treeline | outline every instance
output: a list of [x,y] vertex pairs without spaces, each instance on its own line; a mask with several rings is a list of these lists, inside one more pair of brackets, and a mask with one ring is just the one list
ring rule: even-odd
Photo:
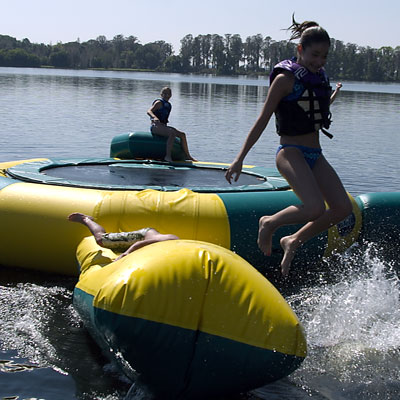
[[[92,68],[150,70],[163,72],[233,74],[268,74],[276,63],[283,59],[292,57],[296,51],[296,44],[288,41],[274,41],[270,36],[264,37],[260,34],[247,37],[244,42],[239,34],[216,35],[212,34],[195,36],[188,34],[181,41],[181,47],[178,55],[174,54],[171,44],[161,40],[141,45],[137,37],[117,35],[110,41],[104,35],[82,43],[78,40],[74,42],[51,44],[35,44],[26,39],[20,41],[7,35],[0,35],[0,66],[27,67],[50,66],[60,68],[68,68],[87,69]],[[344,80],[400,82],[400,47],[383,47],[379,49],[359,46],[333,39],[326,70],[333,79]]]

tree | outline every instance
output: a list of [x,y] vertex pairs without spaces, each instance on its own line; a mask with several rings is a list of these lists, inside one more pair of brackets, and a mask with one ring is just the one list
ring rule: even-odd
[[67,66],[74,68],[85,68],[88,66],[87,63],[86,48],[78,42],[71,42],[67,43],[60,47],[60,51],[67,53],[68,64]]
[[169,72],[177,72],[175,73],[183,72],[183,67],[182,60],[181,56],[173,55],[171,55],[164,61],[163,70]]
[[50,56],[50,64],[55,67],[60,68],[67,68],[71,65],[70,64],[67,52],[63,50],[55,50]]
[[247,37],[244,47],[244,52],[245,58],[247,62],[247,69],[254,71],[258,71],[260,68],[260,57],[263,41],[262,35],[260,34]]
[[[247,37],[244,43],[239,34],[226,34],[222,36],[215,34],[198,35],[194,38],[190,33],[181,40],[181,47],[179,55],[174,55],[171,44],[161,40],[141,45],[136,36],[125,37],[120,34],[114,36],[112,40],[107,40],[106,36],[102,35],[82,43],[78,40],[63,44],[50,45],[33,43],[26,37],[20,41],[7,35],[0,35],[0,66],[36,67],[47,65],[63,68],[136,68],[175,72],[210,71],[220,74],[251,73],[268,73],[281,60],[290,58],[296,54],[296,44],[289,41],[274,41],[269,35],[263,39],[260,34]],[[337,79],[395,82],[400,82],[400,45],[395,48],[388,46],[375,49],[332,39],[326,67],[329,77]]]
[[1,50],[0,65],[2,66],[25,67],[40,67],[40,61],[39,57],[29,53],[24,50],[20,48],[8,50]]
[[201,48],[201,52],[202,64],[205,69],[209,69],[210,68],[211,50],[211,38],[212,38],[211,34],[206,34],[208,35],[202,35],[200,36]]
[[235,71],[236,73],[239,69],[240,63],[243,59],[243,43],[241,38],[239,34],[235,34],[231,37],[230,48],[230,57],[232,64],[234,73]]
[[201,38],[202,37],[198,36],[193,39],[192,44],[192,63],[193,69],[198,72],[203,68],[202,62],[201,39]]
[[108,46],[108,42],[106,36],[102,35],[101,35],[97,37],[96,40],[99,46],[100,47],[105,50]]
[[193,36],[190,34],[188,34],[180,41],[181,45],[180,54],[182,61],[183,70],[186,72],[190,71],[192,63],[193,43]]
[[225,72],[225,63],[226,59],[225,48],[224,40],[222,36],[215,34],[213,34],[211,40],[211,58],[212,66],[215,70],[217,73],[221,73]]
[[14,38],[7,35],[0,35],[0,49],[7,50],[11,49],[15,49],[18,45],[18,41]]
[[124,35],[120,34],[115,36],[114,37],[112,41],[112,47],[114,52],[113,59],[113,66],[118,68],[123,67],[124,67],[120,62],[121,52],[123,51],[124,45]]

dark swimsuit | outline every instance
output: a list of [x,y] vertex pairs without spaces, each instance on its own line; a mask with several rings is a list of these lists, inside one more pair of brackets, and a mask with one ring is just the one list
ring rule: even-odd
[[[292,93],[281,100],[275,113],[276,117],[277,134],[288,136],[296,136],[306,134],[313,131],[320,130],[325,134],[331,138],[332,136],[323,128],[328,128],[330,124],[330,115],[329,108],[331,89],[329,82],[324,70],[322,69],[315,75],[293,60],[285,60],[276,65],[270,77],[270,84],[281,71],[289,71],[293,73],[295,77],[295,81]],[[293,147],[300,150],[312,170],[316,162],[322,153],[322,149],[293,144],[283,144],[278,147],[276,154],[282,149],[286,147]]]
[[276,154],[277,155],[281,149],[288,147],[293,147],[299,149],[302,153],[306,161],[312,170],[315,165],[316,162],[322,153],[322,149],[320,148],[313,148],[305,146],[292,144],[283,144],[278,147]]

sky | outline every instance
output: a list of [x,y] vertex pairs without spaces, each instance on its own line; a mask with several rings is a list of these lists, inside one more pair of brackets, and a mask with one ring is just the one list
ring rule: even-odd
[[158,40],[163,40],[173,45],[175,55],[179,53],[181,39],[188,34],[195,36],[202,34],[239,34],[244,41],[248,36],[260,34],[264,37],[269,36],[276,41],[289,39],[289,34],[285,30],[291,23],[291,14],[295,13],[296,21],[314,20],[326,29],[332,38],[365,47],[379,48],[383,46],[395,47],[400,45],[400,0],[365,1],[355,0],[336,0],[332,1],[300,0],[273,1],[269,0],[202,0],[198,1],[188,0],[70,0],[66,2],[60,2],[53,0],[1,0],[0,34],[12,36],[19,40],[27,38],[34,43],[56,44],[79,40],[83,42],[103,35],[110,40],[116,35],[121,34],[126,37],[133,35],[143,44]]

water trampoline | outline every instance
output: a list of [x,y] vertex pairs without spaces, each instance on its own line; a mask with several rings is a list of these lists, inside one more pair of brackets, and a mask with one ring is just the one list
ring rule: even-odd
[[[290,205],[301,203],[276,169],[246,165],[237,183],[229,185],[223,177],[228,164],[207,162],[184,162],[178,140],[174,145],[173,156],[174,162],[161,162],[165,154],[165,138],[158,138],[147,132],[135,132],[118,135],[111,140],[110,158],[62,159],[50,159],[46,158],[0,163],[0,217],[2,221],[0,264],[7,266],[15,266],[71,275],[79,274],[75,259],[75,249],[88,232],[83,228],[67,222],[66,216],[77,211],[91,215],[109,231],[127,231],[151,226],[165,233],[174,233],[183,239],[210,242],[234,251],[263,273],[277,270],[282,254],[278,239],[295,231],[299,226],[280,227],[273,238],[271,257],[264,257],[257,247],[258,220],[263,215],[270,215]],[[372,193],[350,198],[353,204],[353,213],[345,220],[308,242],[298,250],[295,263],[303,264],[312,263],[335,252],[342,252],[360,239],[379,239],[385,236],[391,237],[399,231],[400,221],[399,211],[400,193]],[[22,231],[29,239],[24,245],[26,252],[19,251],[20,242],[14,239],[20,236]]]
[[186,188],[200,193],[213,192],[245,192],[283,190],[290,189],[287,183],[274,169],[260,168],[249,166],[245,167],[239,183],[229,184],[224,177],[226,165],[202,162],[198,163],[169,163],[147,160],[85,159],[60,159],[56,160],[48,159],[38,161],[26,162],[7,168],[7,175],[15,179],[27,182],[66,186],[112,190],[137,190],[150,189],[166,191],[175,191],[181,188]]

